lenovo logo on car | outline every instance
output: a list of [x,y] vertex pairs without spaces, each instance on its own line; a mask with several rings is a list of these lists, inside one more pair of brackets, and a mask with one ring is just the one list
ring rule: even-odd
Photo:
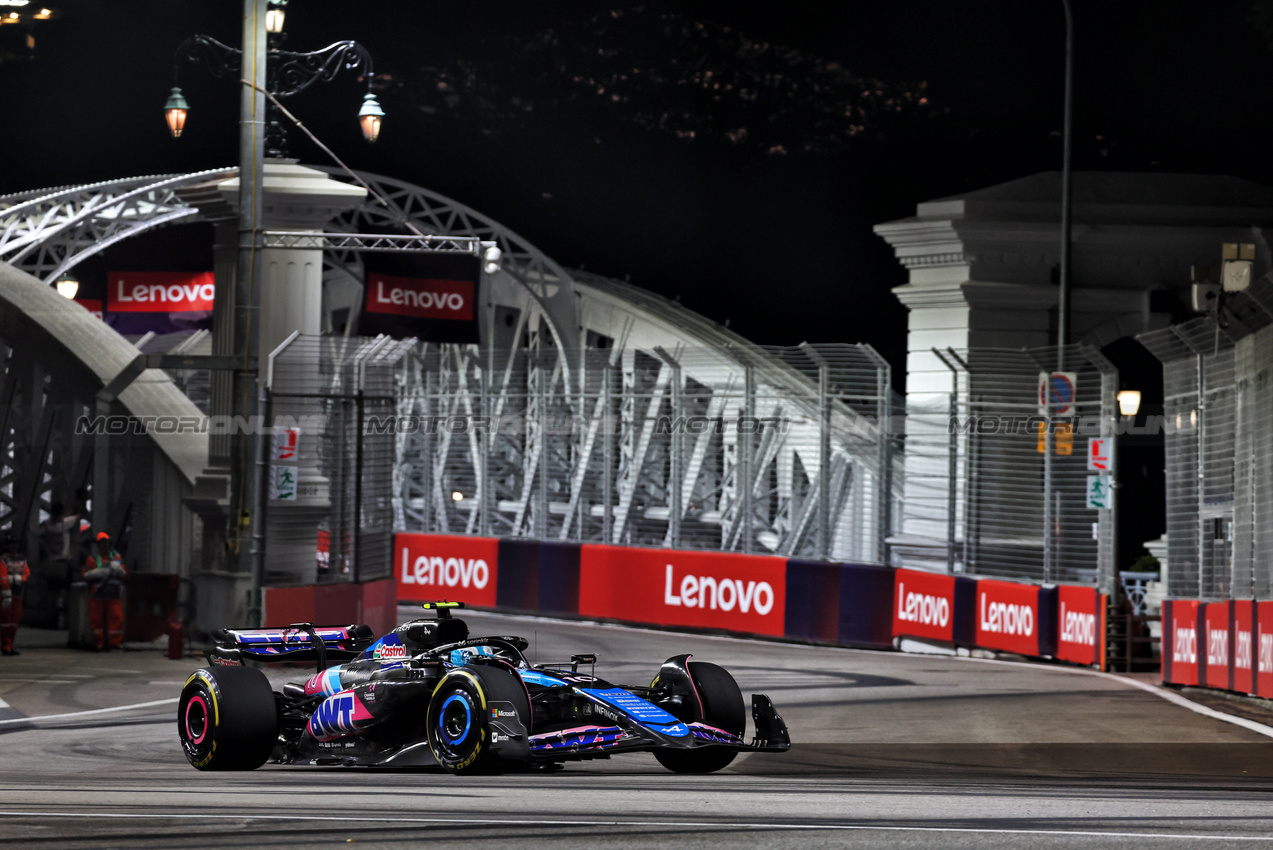
[[899,583],[897,593],[898,605],[897,620],[944,627],[948,624],[950,616],[950,603],[946,597],[905,591],[904,583]]
[[402,551],[401,580],[403,584],[433,585],[447,587],[456,587],[484,589],[490,581],[490,569],[485,559],[481,559],[431,556],[418,556],[412,564],[405,546]]
[[1065,642],[1076,643],[1091,646],[1096,646],[1096,618],[1094,614],[1076,612],[1067,610],[1065,603],[1061,601],[1060,608],[1060,616],[1062,628],[1060,639]]
[[1208,630],[1207,666],[1228,666],[1228,641],[1229,633],[1227,629]]
[[982,593],[980,597],[980,630],[984,632],[1012,635],[1030,636],[1034,634],[1034,616],[1032,608],[1028,605],[999,602],[988,602],[986,594]]
[[457,311],[465,309],[465,300],[459,292],[439,292],[425,291],[421,292],[398,286],[391,286],[386,293],[384,281],[377,281],[375,289],[375,302],[381,305],[404,306],[427,310],[446,310]]
[[772,586],[766,581],[746,581],[726,578],[720,579],[710,576],[684,575],[679,583],[679,596],[674,591],[674,567],[670,563],[666,567],[666,575],[664,605],[730,611],[737,607],[744,615],[754,608],[757,615],[768,615],[773,608],[775,596]]
[[1174,631],[1173,650],[1173,662],[1192,664],[1197,662],[1197,643],[1196,630],[1192,627],[1176,627]]

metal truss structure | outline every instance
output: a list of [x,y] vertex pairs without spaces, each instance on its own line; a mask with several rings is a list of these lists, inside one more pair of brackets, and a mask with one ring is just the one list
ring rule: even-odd
[[50,283],[83,260],[121,241],[156,227],[197,218],[198,210],[182,202],[175,193],[177,189],[235,175],[238,169],[219,169],[190,174],[140,177],[0,197],[0,259]]
[[[499,273],[483,277],[482,346],[423,344],[403,360],[397,377],[400,421],[424,425],[398,429],[394,481],[394,526],[400,529],[711,549],[881,562],[900,487],[889,424],[893,404],[888,365],[866,345],[764,350],[668,300],[611,279],[564,269],[520,236],[464,205],[411,184],[364,172],[358,176],[374,190],[364,203],[330,221],[323,239],[325,301],[330,315],[343,291],[351,316],[362,302],[362,251],[422,242],[468,249],[472,242],[494,242],[504,257]],[[179,200],[172,190],[234,175],[225,170],[119,181],[0,199],[0,256],[48,281],[109,244],[156,226],[199,219],[198,210]]]

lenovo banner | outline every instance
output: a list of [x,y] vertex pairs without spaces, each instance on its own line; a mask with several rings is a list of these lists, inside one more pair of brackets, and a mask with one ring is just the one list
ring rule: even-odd
[[1086,665],[1097,664],[1101,659],[1100,646],[1104,628],[1102,597],[1095,588],[1063,585],[1058,588],[1057,646],[1056,657],[1060,660]]
[[1256,671],[1255,694],[1265,698],[1273,698],[1273,602],[1256,602],[1255,607],[1255,635]]
[[405,533],[397,533],[394,545],[398,598],[404,601],[460,601],[472,606],[495,607],[498,579],[498,540],[486,538]]
[[442,342],[478,342],[477,303],[480,268],[478,258],[466,255],[439,255],[414,257],[403,255],[368,256],[363,310],[357,327],[361,335],[387,334],[395,338],[414,337],[423,341]]
[[894,594],[892,618],[892,631],[895,636],[907,636],[949,642],[954,640],[956,578],[948,575],[908,570],[897,570],[894,579]]
[[1231,625],[1231,607],[1228,601],[1209,603],[1205,605],[1204,622],[1204,632],[1206,659],[1205,680],[1199,683],[1214,688],[1231,689],[1232,630]]
[[977,647],[1007,651],[1023,655],[1037,656],[1039,652],[1040,611],[1038,586],[980,579],[977,583],[975,641]]
[[148,312],[171,313],[210,312],[213,308],[215,288],[213,272],[108,272],[107,313]]
[[1168,600],[1163,603],[1162,626],[1162,639],[1163,683],[1198,685],[1199,663],[1198,622],[1200,602],[1188,600]]
[[1255,693],[1254,671],[1255,647],[1254,625],[1255,603],[1249,600],[1237,600],[1232,603],[1232,690],[1244,693]]
[[777,557],[584,545],[580,557],[579,611],[581,615],[667,625],[690,626],[778,636],[784,635],[787,559]]

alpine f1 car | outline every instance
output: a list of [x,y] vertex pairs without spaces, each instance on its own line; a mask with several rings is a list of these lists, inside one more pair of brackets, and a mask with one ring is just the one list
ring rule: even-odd
[[[496,772],[518,767],[554,767],[568,761],[610,757],[614,753],[651,751],[662,765],[677,773],[706,773],[725,768],[739,752],[786,752],[791,745],[787,727],[766,695],[751,696],[755,738],[746,742],[744,698],[732,676],[721,667],[682,655],[667,659],[649,686],[615,685],[594,676],[596,655],[574,655],[569,662],[531,665],[523,654],[528,641],[516,636],[470,637],[466,622],[450,615],[461,603],[423,603],[436,617],[409,621],[376,640],[369,626],[319,627],[301,623],[284,629],[222,630],[206,655],[209,665],[189,676],[178,703],[178,731],[187,760],[200,770],[252,770],[264,764],[437,765],[452,773]],[[317,673],[275,692],[261,670],[244,662],[311,662],[317,662]]]

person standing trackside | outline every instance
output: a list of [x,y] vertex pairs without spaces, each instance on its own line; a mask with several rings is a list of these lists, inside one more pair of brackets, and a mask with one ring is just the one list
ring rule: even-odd
[[96,649],[100,652],[114,648],[122,648],[124,627],[121,594],[123,577],[127,574],[123,564],[121,555],[110,547],[111,537],[105,532],[99,532],[96,537],[97,554],[88,558],[82,574],[88,585],[88,614]]
[[16,656],[20,653],[13,648],[16,632],[22,617],[23,605],[23,587],[30,577],[30,571],[26,558],[17,553],[17,543],[11,537],[4,540],[3,554],[0,558],[0,654],[7,656]]

